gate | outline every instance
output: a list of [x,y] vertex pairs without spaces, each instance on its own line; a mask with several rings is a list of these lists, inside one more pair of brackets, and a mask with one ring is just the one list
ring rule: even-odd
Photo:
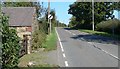
[[27,54],[27,52],[28,40],[27,35],[23,35],[23,38],[20,42],[21,47],[19,55],[22,56],[26,54]]

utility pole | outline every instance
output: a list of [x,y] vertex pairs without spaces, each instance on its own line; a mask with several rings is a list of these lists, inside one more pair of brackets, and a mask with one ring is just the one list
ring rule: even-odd
[[92,0],[92,29],[94,32],[94,0]]
[[[48,0],[48,17],[50,15],[50,0]],[[50,23],[50,19],[48,18],[48,22],[49,26],[48,28],[48,32],[49,34],[51,30]]]

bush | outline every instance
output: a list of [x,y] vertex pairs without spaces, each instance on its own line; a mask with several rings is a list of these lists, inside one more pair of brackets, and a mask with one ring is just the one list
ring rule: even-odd
[[42,48],[43,46],[42,47],[43,43],[47,42],[46,41],[46,37],[48,33],[48,24],[45,18],[41,18],[38,22],[39,22],[38,25],[39,29],[34,31],[32,35],[32,50],[35,50],[39,48]]
[[107,21],[103,21],[96,25],[96,30],[101,31],[108,32],[109,33],[113,33],[113,29],[115,34],[120,34],[119,31],[120,33],[120,20],[116,19],[111,19]]
[[42,48],[42,43],[44,43],[46,38],[46,34],[43,32],[39,30],[35,30],[37,31],[34,31],[32,41],[32,50],[39,49],[37,48]]
[[0,22],[2,25],[2,31],[1,29],[2,33],[2,68],[4,69],[8,69],[17,67],[18,64],[19,54],[20,47],[19,42],[19,38],[16,33],[16,30],[12,29],[9,29],[8,18],[7,16],[2,15],[0,19],[3,21]]

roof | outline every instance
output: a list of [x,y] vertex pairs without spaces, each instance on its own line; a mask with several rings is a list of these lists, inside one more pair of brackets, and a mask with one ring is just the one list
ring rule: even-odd
[[34,17],[32,16],[34,16],[36,12],[35,7],[2,7],[2,12],[6,14],[5,15],[9,16],[9,26],[32,26],[33,20],[34,22]]

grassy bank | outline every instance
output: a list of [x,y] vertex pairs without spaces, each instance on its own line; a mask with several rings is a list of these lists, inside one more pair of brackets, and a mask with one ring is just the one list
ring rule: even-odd
[[43,48],[45,48],[45,51],[55,50],[57,47],[57,36],[55,31],[55,27],[49,36],[48,34],[46,41],[43,45]]
[[41,55],[38,51],[37,53],[33,53],[24,55],[24,56],[19,59],[20,62],[18,66],[21,67],[29,67],[27,66],[29,62],[33,62],[32,61],[37,62],[37,64],[43,64],[42,61],[42,60],[46,58],[42,56],[42,53]]
[[89,33],[95,35],[97,35],[109,37],[120,40],[120,35],[115,35],[104,32],[95,31],[89,30],[80,29],[78,30],[84,32]]
[[[39,52],[30,53],[32,54],[27,54],[20,58],[19,61],[20,61],[18,65],[20,67],[27,67],[25,68],[31,67],[29,68],[31,69],[31,68],[34,69],[33,66],[34,67],[38,67],[36,68],[35,69],[38,69],[41,67],[58,67],[58,65],[52,65],[45,62],[45,61],[48,57],[46,55],[47,53],[46,52],[42,52],[38,51]],[[31,62],[35,64],[36,65],[29,66],[29,62]],[[51,68],[46,68],[49,69],[53,69]]]

